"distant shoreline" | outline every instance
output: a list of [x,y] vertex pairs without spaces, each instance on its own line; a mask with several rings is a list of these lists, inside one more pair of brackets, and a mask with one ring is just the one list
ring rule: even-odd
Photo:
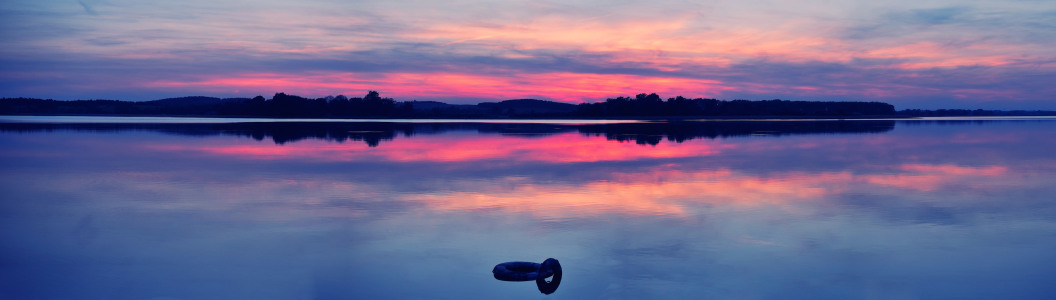
[[341,96],[311,99],[277,92],[270,100],[260,96],[252,98],[220,98],[199,96],[164,99],[138,102],[114,100],[60,100],[29,98],[0,98],[0,115],[53,116],[228,118],[321,119],[504,119],[508,120],[549,119],[673,121],[692,120],[746,120],[769,119],[782,120],[905,119],[917,117],[1044,116],[1056,116],[1056,111],[1018,111],[951,109],[925,110],[916,109],[896,110],[893,105],[881,102],[765,100],[725,100],[677,97],[664,99],[654,93],[608,99],[602,102],[574,104],[534,99],[516,99],[467,105],[428,101],[396,101],[390,98],[383,98],[374,90],[365,96],[352,98]]

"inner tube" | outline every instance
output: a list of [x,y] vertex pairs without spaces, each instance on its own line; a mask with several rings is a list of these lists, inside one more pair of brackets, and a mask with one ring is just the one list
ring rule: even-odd
[[560,284],[562,277],[562,269],[560,263],[555,258],[549,258],[541,264],[539,272],[542,273],[553,273],[552,278],[550,282],[546,282],[545,277],[540,276],[536,278],[537,287],[541,293],[548,295],[556,291],[556,290]]
[[494,278],[503,281],[530,281],[542,278],[544,279],[553,275],[553,271],[546,271],[540,272],[541,264],[530,262],[518,262],[507,262],[496,265],[493,269]]

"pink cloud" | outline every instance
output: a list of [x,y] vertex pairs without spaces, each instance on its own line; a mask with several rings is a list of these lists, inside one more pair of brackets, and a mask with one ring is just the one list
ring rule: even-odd
[[670,77],[645,76],[618,74],[581,74],[575,73],[509,74],[502,76],[465,74],[461,73],[391,73],[368,75],[357,73],[320,73],[301,75],[263,73],[259,74],[246,74],[230,77],[223,75],[212,78],[182,81],[166,80],[147,83],[148,88],[190,88],[222,91],[237,90],[267,90],[305,95],[333,95],[337,94],[358,95],[368,90],[380,90],[388,96],[406,99],[442,97],[455,95],[474,98],[509,99],[531,96],[542,96],[566,102],[579,102],[585,99],[595,99],[636,94],[644,91],[664,93],[670,95],[688,95],[715,96],[732,88],[717,81]]

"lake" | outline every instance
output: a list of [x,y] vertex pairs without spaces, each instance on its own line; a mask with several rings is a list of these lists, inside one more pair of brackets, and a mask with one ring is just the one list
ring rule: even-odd
[[[1,117],[0,126],[0,299],[813,299],[1052,299],[1056,295],[1056,118],[801,121],[761,120],[661,122],[583,121],[420,121],[414,122],[209,119],[132,119],[93,117]],[[535,282],[496,281],[491,271],[496,264],[512,261],[542,262],[546,257],[559,259],[564,275],[555,292],[545,296]]]

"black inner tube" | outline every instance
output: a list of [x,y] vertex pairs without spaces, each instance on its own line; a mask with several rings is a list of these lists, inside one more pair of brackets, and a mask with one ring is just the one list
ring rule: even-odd
[[548,295],[554,293],[560,284],[562,279],[562,269],[559,262],[555,259],[549,258],[542,263],[539,272],[542,273],[548,273],[552,272],[553,274],[551,281],[547,282],[545,276],[540,276],[536,278],[537,287],[541,293]]
[[516,272],[526,272],[524,273],[531,272],[536,272],[536,269],[531,266],[519,265],[516,265],[512,266],[507,266],[506,268],[511,271]]
[[551,271],[539,272],[542,264],[530,262],[507,262],[496,265],[493,269],[494,277],[499,280],[506,281],[531,281],[537,279],[539,276],[548,277],[552,275]]

